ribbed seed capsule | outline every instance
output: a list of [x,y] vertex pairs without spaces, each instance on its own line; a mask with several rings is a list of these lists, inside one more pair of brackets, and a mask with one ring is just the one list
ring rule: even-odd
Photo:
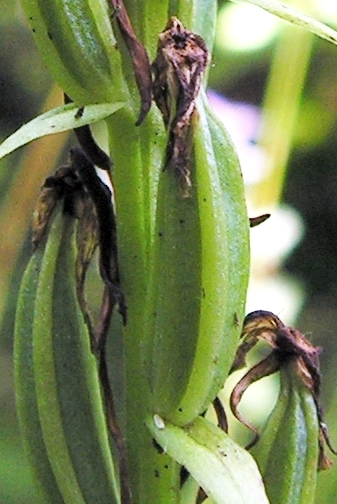
[[[317,470],[329,468],[331,462],[325,454],[324,441],[333,454],[337,453],[330,442],[320,403],[321,374],[319,368],[319,354],[322,348],[314,346],[302,333],[291,326],[287,326],[273,313],[265,311],[256,311],[247,315],[243,324],[242,339],[234,360],[231,371],[241,368],[245,363],[247,353],[262,339],[272,347],[271,353],[247,371],[233,389],[230,400],[231,409],[235,417],[255,433],[255,437],[247,447],[253,447],[252,453],[256,458],[265,483],[267,493],[272,504],[313,504]],[[237,409],[243,394],[249,385],[263,377],[280,370],[281,380],[280,392],[276,405],[260,435],[255,427],[248,422]]]
[[108,1],[100,0],[91,1],[87,0],[55,0],[46,2],[42,0],[23,0],[22,4],[42,56],[48,68],[63,90],[79,105],[84,105],[96,102],[107,102],[125,100],[125,85],[116,40],[111,25]]
[[[36,375],[44,376],[44,381],[38,381],[37,390],[39,411],[45,440],[54,471],[66,503],[72,504],[76,487],[82,494],[78,502],[93,502],[110,503],[116,500],[116,487],[114,471],[103,409],[95,360],[90,351],[89,335],[77,302],[75,282],[75,236],[73,232],[75,219],[69,216],[60,216],[59,230],[55,230],[56,239],[60,239],[56,254],[51,250],[50,262],[41,272],[38,289],[36,311],[34,361]],[[45,322],[49,323],[49,339],[45,333]],[[62,466],[65,460],[69,468],[67,474]],[[48,285],[53,285],[53,290],[48,292]],[[71,482],[70,489],[67,480],[68,476]]]
[[269,500],[274,504],[310,504],[314,502],[317,472],[319,448],[318,441],[319,429],[316,406],[312,394],[300,381],[294,369],[293,363],[291,362],[281,370],[281,386],[278,401],[265,426],[258,442],[252,450],[252,454],[256,460],[262,475]]
[[[59,204],[49,232],[41,260],[38,264],[37,276],[28,278],[36,283],[22,286],[23,292],[36,286],[33,316],[30,326],[32,333],[31,343],[30,378],[34,385],[34,393],[26,395],[21,414],[24,435],[28,435],[28,443],[34,446],[34,438],[38,443],[37,448],[31,455],[36,458],[36,466],[41,465],[44,456],[49,462],[46,469],[50,468],[64,504],[114,503],[118,501],[118,493],[102,402],[95,360],[90,350],[89,335],[77,302],[75,280],[75,218],[63,214]],[[27,328],[24,312],[28,305],[20,301],[15,333],[20,337]],[[22,387],[23,370],[19,367],[25,362],[17,359],[17,384]],[[46,489],[50,502],[55,502],[55,485]],[[29,417],[29,410],[35,408],[37,420]],[[35,254],[41,254],[39,247]]]
[[249,267],[249,246],[248,223],[241,172],[236,154],[223,126],[216,122],[210,111],[201,104],[198,108],[199,118],[195,133],[196,184],[198,188],[199,215],[201,226],[201,245],[202,249],[201,276],[202,294],[200,305],[198,336],[192,372],[184,397],[178,409],[183,419],[185,412],[196,407],[195,398],[199,396],[198,411],[203,411],[215,397],[226,379],[238,339],[245,301]]
[[[244,200],[242,179],[237,157],[222,127],[215,121],[199,96],[201,82],[210,57],[204,41],[199,35],[185,28],[177,18],[172,17],[159,37],[157,55],[153,65],[155,77],[154,86],[154,99],[161,112],[168,131],[168,138],[164,162],[164,170],[159,181],[155,236],[150,296],[149,330],[153,334],[152,359],[149,366],[151,374],[155,411],[181,426],[192,421],[208,407],[224,383],[235,349],[247,286],[248,266],[248,221]],[[239,225],[241,241],[235,236]],[[235,201],[235,212],[231,207]]]
[[[153,296],[155,306],[153,310],[154,334],[158,335],[153,348],[153,376],[154,406],[162,415],[179,424],[188,423],[204,410],[216,395],[224,382],[234,353],[239,333],[238,320],[242,319],[248,272],[248,222],[244,200],[241,175],[236,156],[222,129],[200,104],[193,127],[194,141],[194,157],[191,166],[192,186],[189,197],[183,198],[178,182],[169,171],[164,172],[159,185],[155,263],[157,267],[154,274],[153,283],[155,290]],[[213,137],[209,123],[217,129]],[[234,199],[236,212],[230,207]],[[242,234],[238,237],[237,229],[242,229]],[[229,294],[234,287],[234,295]]]
[[21,283],[15,323],[14,350],[15,386],[16,396],[16,403],[20,427],[24,448],[30,464],[37,487],[40,492],[44,502],[51,504],[62,504],[63,500],[55,478],[44,442],[41,424],[39,416],[36,393],[36,387],[33,362],[33,326],[37,284],[44,254],[45,239],[32,257],[27,267]]

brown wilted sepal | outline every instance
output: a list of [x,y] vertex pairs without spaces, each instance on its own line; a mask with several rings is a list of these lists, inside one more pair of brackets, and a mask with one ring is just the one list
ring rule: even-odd
[[176,171],[184,189],[188,190],[191,185],[189,165],[189,161],[193,145],[193,139],[190,132],[191,121],[195,110],[195,100],[199,92],[203,75],[209,61],[209,54],[204,41],[200,36],[186,29],[177,18],[172,17],[162,33],[160,34],[156,58],[152,65],[154,76],[153,93],[155,101],[163,116],[164,122],[169,131],[169,136],[166,150],[165,167],[171,167]]
[[256,311],[247,315],[244,321],[240,345],[237,351],[231,370],[232,372],[244,366],[247,353],[261,340],[267,342],[273,350],[266,358],[259,362],[248,371],[233,389],[230,400],[231,409],[235,417],[255,434],[253,441],[249,443],[248,448],[252,447],[258,440],[259,436],[256,428],[242,416],[238,409],[243,393],[254,382],[277,371],[282,367],[292,363],[291,367],[297,375],[300,381],[311,393],[316,407],[317,416],[319,427],[319,452],[318,469],[325,469],[330,467],[331,463],[324,451],[324,441],[333,453],[337,453],[331,444],[323,418],[323,413],[320,401],[321,377],[319,366],[319,355],[323,349],[314,346],[301,332],[285,324],[273,313],[265,311]]

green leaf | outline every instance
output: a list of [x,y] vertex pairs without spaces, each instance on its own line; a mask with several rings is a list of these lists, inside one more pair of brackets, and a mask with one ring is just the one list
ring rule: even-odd
[[306,29],[308,31],[317,35],[322,38],[327,40],[337,46],[337,32],[328,26],[309,16],[297,10],[290,6],[276,0],[231,0],[237,3],[243,2],[258,6],[272,14],[276,15],[280,18]]
[[43,136],[62,132],[99,121],[109,116],[124,106],[124,102],[109,103],[96,104],[85,106],[83,110],[78,108],[74,103],[61,106],[51,110],[35,118],[21,127],[4,141],[0,146],[0,159],[12,152],[18,148],[25,145],[30,142]]
[[183,428],[178,427],[163,420],[156,415],[147,422],[149,429],[154,438],[168,454],[180,464],[185,466],[192,476],[212,499],[217,504],[268,504],[261,476],[254,460],[248,452],[234,442],[229,436],[216,426],[202,417],[198,417],[194,422]]

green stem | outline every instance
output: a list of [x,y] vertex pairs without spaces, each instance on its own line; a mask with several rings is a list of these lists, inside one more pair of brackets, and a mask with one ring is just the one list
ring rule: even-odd
[[107,122],[111,151],[115,167],[114,177],[116,206],[118,218],[118,235],[119,259],[122,287],[126,297],[128,309],[128,321],[124,331],[125,397],[125,435],[131,484],[134,502],[141,504],[152,502],[176,503],[178,498],[179,478],[179,467],[166,454],[160,453],[154,444],[145,424],[145,418],[152,413],[152,393],[147,369],[144,364],[146,352],[151,344],[149,340],[152,336],[146,329],[145,319],[149,273],[149,262],[154,222],[154,212],[156,185],[166,135],[153,112],[143,125],[136,129],[134,123],[134,117],[131,111],[124,110],[112,116]]
[[[122,287],[126,297],[128,309],[128,322],[124,331],[125,409],[125,435],[133,500],[137,504],[157,503],[176,504],[179,500],[180,487],[179,466],[168,455],[158,450],[145,424],[145,419],[153,413],[153,398],[150,384],[149,353],[153,345],[153,336],[147,320],[149,297],[148,293],[152,264],[158,182],[160,170],[162,166],[167,135],[158,111],[154,105],[141,127],[135,128],[136,112],[139,108],[139,94],[135,85],[128,55],[121,40],[122,61],[130,96],[130,108],[122,110],[112,115],[107,121],[110,149],[115,168],[113,176],[115,188],[116,211],[118,218],[118,239],[119,261]],[[153,0],[134,1],[124,0],[127,10],[136,33],[149,51],[150,59],[154,58],[157,47],[159,33],[164,29],[169,17],[169,4],[167,0],[159,4]],[[187,26],[191,29],[195,29],[193,18],[195,8],[190,3],[185,13]],[[214,36],[211,29],[209,40]],[[209,4],[216,5],[213,0]]]

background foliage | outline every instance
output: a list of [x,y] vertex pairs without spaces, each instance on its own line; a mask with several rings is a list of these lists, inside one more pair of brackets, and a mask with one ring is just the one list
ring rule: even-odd
[[[259,163],[253,156],[245,169],[251,208],[265,207],[273,212],[276,197],[280,191],[283,175],[282,165],[288,165],[281,199],[298,212],[302,222],[302,235],[297,245],[282,263],[265,261],[266,254],[257,258],[257,270],[271,266],[271,274],[298,281],[300,297],[295,302],[299,308],[295,320],[285,321],[294,324],[302,331],[310,334],[314,344],[322,346],[323,398],[332,440],[337,441],[337,421],[334,412],[337,405],[337,394],[334,377],[337,358],[334,342],[337,323],[337,144],[336,47],[311,35],[300,43],[301,50],[296,55],[294,37],[303,37],[303,32],[269,18],[253,19],[251,11],[245,11],[242,6],[220,1],[218,36],[210,76],[210,86],[230,99],[235,118],[242,115],[242,103],[254,105],[254,119],[258,118],[263,104],[265,115],[267,101],[272,110],[280,110],[278,100],[287,89],[273,90],[270,83],[267,96],[266,89],[272,64],[273,72],[281,72],[290,88],[290,99],[295,96],[292,106],[288,106],[284,128],[276,121],[278,129],[269,131],[274,146],[278,145],[283,156],[282,163],[279,153],[273,177],[263,185],[251,183]],[[12,344],[13,320],[18,284],[29,254],[29,223],[35,200],[44,177],[63,159],[72,140],[66,133],[38,141],[0,161],[0,307],[1,327],[0,350],[0,501],[7,504],[32,504],[37,503],[29,471],[20,442],[14,403],[12,368]],[[18,1],[0,0],[0,141],[40,111],[61,104],[61,91],[55,88],[40,59]],[[296,2],[297,7],[305,9],[337,28],[337,8],[332,7],[333,2],[319,0],[308,2]],[[337,490],[337,462],[333,468],[319,477],[317,504],[330,504]],[[275,218],[271,223],[273,234],[261,236],[259,246],[266,251],[275,249],[275,242],[281,249],[285,239],[285,231]],[[248,114],[242,117],[248,131],[238,145],[239,155],[245,156],[260,135],[254,122]],[[280,316],[288,310],[286,298],[280,298],[275,309]],[[254,290],[254,309],[269,309]],[[291,73],[291,60],[297,57],[297,71]],[[286,46],[287,30],[291,30],[292,43]],[[266,133],[261,126],[260,143],[266,140]],[[282,56],[277,60],[277,50]]]

